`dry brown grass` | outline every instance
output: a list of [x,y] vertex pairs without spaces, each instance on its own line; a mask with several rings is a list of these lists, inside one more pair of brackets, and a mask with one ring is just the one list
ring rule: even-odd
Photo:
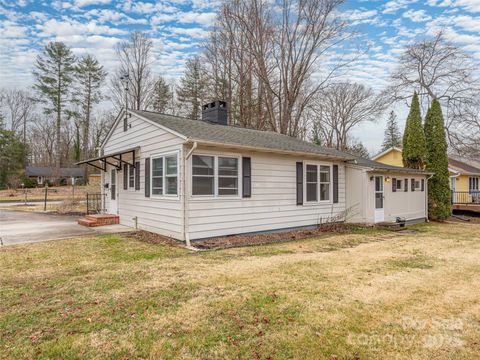
[[224,359],[228,358],[361,359],[472,359],[480,352],[480,227],[472,224],[429,224],[415,227],[419,232],[403,234],[364,230],[351,234],[331,235],[294,242],[199,253],[192,253],[178,247],[140,242],[133,239],[113,235],[4,248],[0,250],[0,261],[4,264],[1,280],[2,301],[0,305],[0,358],[143,358]]
[[[25,195],[25,190],[27,193],[27,201],[36,201],[44,199],[45,191],[43,187],[27,189],[24,190],[20,189],[0,190],[0,202],[20,202],[24,201]],[[49,187],[48,192],[48,200],[71,200],[73,195],[72,186],[59,186],[57,187]],[[86,192],[100,192],[100,188],[99,185],[90,185],[86,186],[75,186],[75,199],[86,199]]]

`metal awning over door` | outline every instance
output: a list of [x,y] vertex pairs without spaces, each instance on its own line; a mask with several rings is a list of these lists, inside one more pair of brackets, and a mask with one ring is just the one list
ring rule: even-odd
[[106,171],[107,164],[113,166],[119,170],[121,170],[123,164],[127,164],[135,167],[135,161],[136,153],[139,151],[140,147],[136,147],[108,154],[97,157],[80,161],[75,165],[87,164],[103,171]]

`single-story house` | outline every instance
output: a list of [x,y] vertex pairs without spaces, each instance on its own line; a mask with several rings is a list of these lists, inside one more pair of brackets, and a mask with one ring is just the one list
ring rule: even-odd
[[[453,155],[449,155],[448,159],[450,179],[450,187],[452,191],[452,203],[476,203],[480,204],[479,182],[480,176],[480,164],[472,160]],[[372,157],[372,160],[385,164],[403,167],[402,156],[402,148],[392,147]]]
[[[142,229],[185,241],[234,234],[260,232],[314,226],[326,220],[370,222],[393,221],[399,216],[408,220],[426,219],[427,213],[425,198],[428,174],[420,171],[394,167],[386,169],[372,166],[375,162],[364,162],[352,155],[270,131],[262,131],[228,125],[225,103],[217,101],[203,107],[202,121],[145,111],[122,110],[102,143],[99,157],[82,161],[102,170],[103,207],[108,214],[119,214],[121,224]],[[387,189],[395,175],[402,183],[397,187],[403,189],[405,180],[414,183],[414,191],[401,192]],[[342,219],[351,206],[361,209],[361,213]]]
[[84,174],[83,169],[79,168],[62,168],[48,167],[30,166],[25,167],[25,176],[36,179],[38,185],[43,185],[46,180],[57,183],[73,178],[83,178]]

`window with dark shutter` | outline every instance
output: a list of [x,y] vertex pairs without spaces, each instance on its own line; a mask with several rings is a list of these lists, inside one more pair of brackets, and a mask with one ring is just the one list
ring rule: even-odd
[[338,165],[333,165],[333,171],[332,175],[333,185],[333,203],[338,203],[339,201],[339,186],[338,182],[339,172]]
[[411,181],[411,190],[412,192],[415,191],[415,179],[412,178]]
[[297,162],[296,165],[296,199],[297,205],[303,205],[303,163],[301,162]]
[[250,198],[251,196],[251,158],[249,157],[243,157],[242,160],[242,197],[245,198]]
[[421,190],[422,192],[425,191],[425,179],[422,179],[421,182]]
[[129,165],[125,164],[123,166],[123,189],[126,190],[128,189],[128,166]]
[[397,188],[397,180],[398,179],[394,178],[392,180],[392,192],[396,192]]
[[403,179],[405,180],[404,183],[404,192],[408,192],[408,179]]
[[150,158],[146,158],[145,161],[145,197],[150,197]]
[[135,163],[135,190],[140,190],[140,162],[138,161],[136,162]]

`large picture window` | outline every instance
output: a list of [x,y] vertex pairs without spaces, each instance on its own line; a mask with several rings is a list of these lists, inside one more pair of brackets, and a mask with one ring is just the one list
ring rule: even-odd
[[151,164],[151,195],[178,195],[178,153],[174,154],[170,154],[152,157]]
[[231,157],[207,155],[192,155],[192,195],[203,196],[237,196],[239,193],[239,161],[237,157]]
[[306,200],[307,202],[330,201],[331,197],[331,166],[326,165],[306,164],[305,176]]

